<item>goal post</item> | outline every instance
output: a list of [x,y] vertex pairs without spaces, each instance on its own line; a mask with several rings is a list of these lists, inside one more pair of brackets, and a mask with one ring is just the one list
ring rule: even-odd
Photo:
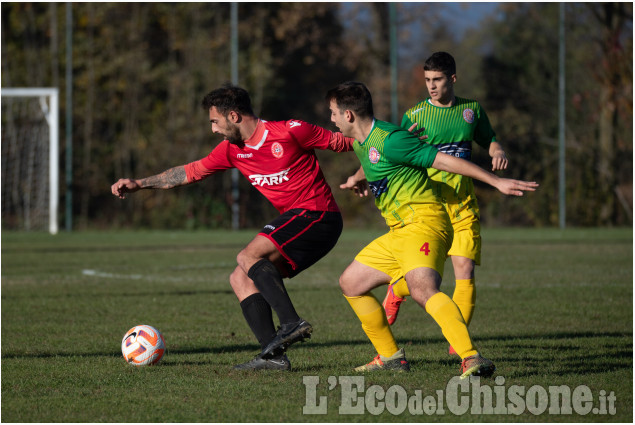
[[[46,208],[48,212],[48,231],[52,234],[58,233],[59,175],[59,88],[1,88],[2,106],[2,219],[18,223],[21,230],[44,230],[47,224],[40,225],[38,221],[46,221]],[[38,158],[42,150],[48,150],[48,158]],[[18,101],[28,101],[27,106],[16,107]],[[45,131],[38,128],[48,129],[48,141],[43,140]],[[48,176],[43,172],[48,168]],[[48,184],[40,180],[48,180]]]

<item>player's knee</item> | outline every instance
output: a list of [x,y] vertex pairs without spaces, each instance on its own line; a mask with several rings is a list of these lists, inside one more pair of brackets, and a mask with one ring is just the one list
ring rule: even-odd
[[340,288],[343,294],[348,297],[355,296],[359,295],[356,287],[356,283],[352,275],[346,271],[340,276],[339,281]]
[[229,277],[230,284],[235,294],[239,301],[241,301],[258,291],[257,289],[249,277],[244,273],[242,269],[238,265],[234,270]]
[[340,288],[343,294],[347,296],[351,296],[347,293],[348,283],[348,282],[345,277],[345,273],[343,273],[339,278],[339,282]]
[[432,290],[422,293],[419,300],[417,300],[419,304],[425,308],[430,298],[440,292],[441,291],[435,290]]
[[261,255],[260,253],[249,250],[249,247],[246,247],[237,254],[236,260],[239,267],[243,270],[246,275],[249,275],[250,271],[255,266],[260,262],[264,260],[270,261],[273,265],[273,261],[267,256]]
[[245,249],[243,249],[237,254],[236,259],[236,261],[239,266],[240,267],[244,269],[244,265],[246,261],[247,253],[246,255]]
[[240,267],[236,267],[229,277],[230,284],[234,290],[235,292],[237,288],[239,288],[244,284],[243,280],[243,274],[244,274],[241,268]]
[[246,248],[238,252],[236,259],[238,265],[244,272],[247,275],[249,271],[258,261],[264,259],[256,256],[252,253]]
[[453,266],[455,273],[456,279],[470,279],[474,277],[475,261],[469,258],[456,256],[452,258]]
[[408,288],[411,296],[419,305],[424,306],[430,298],[439,292],[441,280],[434,275],[430,274],[426,275],[417,275],[419,276],[411,275],[406,277],[408,284]]
[[230,274],[229,279],[231,285],[233,286],[233,285],[236,280],[237,269],[240,267],[236,267]]

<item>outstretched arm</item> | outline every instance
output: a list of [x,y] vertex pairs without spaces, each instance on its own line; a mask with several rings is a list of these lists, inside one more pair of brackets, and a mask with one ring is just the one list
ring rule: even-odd
[[120,179],[111,186],[112,194],[122,199],[125,198],[126,193],[133,193],[142,189],[168,189],[189,184],[184,166],[178,166],[169,169],[159,174],[141,179]]
[[477,179],[486,183],[494,187],[506,195],[522,196],[524,191],[535,191],[539,185],[535,182],[529,182],[525,181],[501,178],[468,161],[463,160],[459,158],[439,152],[431,166],[436,169],[463,175]]

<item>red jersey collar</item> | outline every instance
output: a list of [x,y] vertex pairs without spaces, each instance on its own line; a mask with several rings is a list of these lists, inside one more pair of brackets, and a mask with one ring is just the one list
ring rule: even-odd
[[245,147],[251,149],[258,150],[264,143],[268,134],[268,130],[266,129],[264,123],[267,122],[259,119],[256,128],[254,132],[248,139],[244,141]]

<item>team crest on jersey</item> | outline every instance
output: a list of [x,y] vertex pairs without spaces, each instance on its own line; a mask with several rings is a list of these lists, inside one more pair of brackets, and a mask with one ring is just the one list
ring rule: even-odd
[[473,110],[469,108],[465,108],[463,112],[463,118],[468,124],[472,124],[474,121],[474,119],[475,115]]
[[274,157],[279,159],[280,158],[283,156],[284,152],[283,148],[281,144],[277,142],[276,142],[272,144],[271,150]]
[[381,156],[377,149],[375,147],[371,147],[368,154],[369,158],[369,161],[373,164],[375,164],[380,160]]

